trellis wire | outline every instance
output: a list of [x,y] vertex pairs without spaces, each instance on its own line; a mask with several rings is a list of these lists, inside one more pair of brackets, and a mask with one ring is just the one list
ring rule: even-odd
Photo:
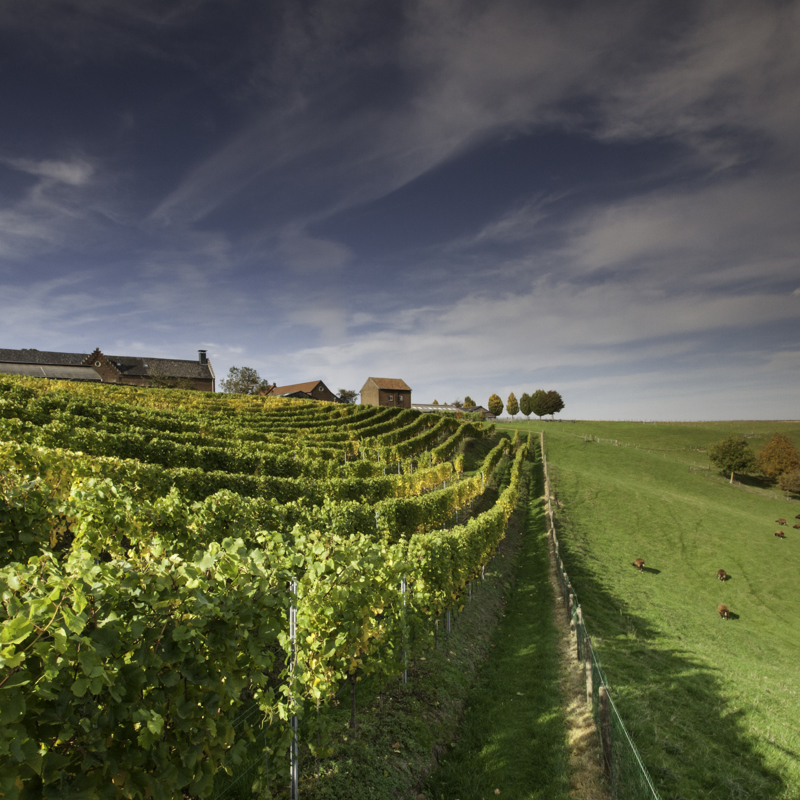
[[[289,755],[290,765],[290,800],[299,800],[299,731],[306,721],[307,716],[300,720],[295,712],[291,717],[290,725],[292,733]],[[262,757],[266,759],[266,772],[267,788],[269,788],[269,761],[270,753],[266,731],[264,737],[264,753],[246,764],[242,764],[225,787],[215,794],[213,800],[221,800],[245,777],[258,765]],[[289,583],[289,616],[290,662],[289,667],[290,675],[294,674],[296,655],[298,593],[298,583],[295,577]],[[402,577],[400,589],[404,608],[401,622],[404,648],[403,653],[403,664],[404,668],[401,679],[402,683],[407,683],[408,678],[407,641],[408,632],[405,614],[406,599],[408,588],[405,576]],[[260,708],[254,700],[232,722],[234,729],[244,725]],[[345,686],[351,684],[353,711],[353,721],[355,717],[355,676],[351,676],[336,693],[337,698]],[[451,608],[445,611],[446,633],[451,633],[455,621]],[[294,693],[290,691],[289,704],[294,712]],[[469,600],[472,601],[472,581],[468,581]],[[485,581],[485,565],[481,565],[481,582]],[[380,525],[379,511],[375,511],[376,528]],[[442,484],[442,488],[446,488],[449,483],[446,479]],[[485,486],[485,476],[481,473],[482,480]],[[398,473],[401,465],[398,461]],[[263,723],[263,718],[258,721]]]

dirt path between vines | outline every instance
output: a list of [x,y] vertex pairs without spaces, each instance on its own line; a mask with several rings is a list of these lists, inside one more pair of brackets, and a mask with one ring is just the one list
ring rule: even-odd
[[562,694],[570,762],[570,797],[576,800],[611,800],[603,774],[600,744],[586,695],[586,684],[584,664],[576,658],[576,639],[569,626],[569,615],[558,580],[552,536],[548,534],[549,566],[549,580],[553,596],[553,609],[555,625],[559,633],[558,651],[562,676],[559,682]]

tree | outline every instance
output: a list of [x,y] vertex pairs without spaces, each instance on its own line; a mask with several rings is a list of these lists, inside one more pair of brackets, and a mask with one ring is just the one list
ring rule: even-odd
[[464,397],[464,406],[467,407],[473,407],[477,405],[473,399],[468,395]]
[[554,414],[560,412],[565,406],[561,394],[554,390],[546,391],[545,398],[547,409],[546,413],[550,413],[554,420]]
[[519,403],[519,411],[529,419],[531,412],[532,414],[531,397],[525,391],[521,396]]
[[758,455],[757,464],[759,470],[769,478],[776,478],[785,473],[800,469],[800,456],[792,441],[785,435],[775,433]]
[[267,390],[271,387],[269,383],[266,379],[261,379],[256,370],[249,367],[235,367],[231,366],[227,378],[222,380],[220,385],[223,392],[227,393],[250,394],[256,394],[263,390]]
[[730,472],[730,482],[733,483],[734,473],[747,471],[754,468],[756,462],[754,454],[750,448],[748,442],[742,437],[732,435],[708,447],[707,453],[710,461],[722,472],[726,474]]
[[432,405],[439,405],[439,403],[437,399],[434,399],[432,403]]
[[488,409],[495,417],[499,417],[502,413],[504,406],[502,401],[497,394],[492,394],[488,401]]
[[512,391],[507,400],[506,409],[508,413],[512,416],[512,422],[514,417],[519,411],[519,404],[515,395]]
[[549,413],[547,401],[547,394],[544,390],[540,389],[535,391],[531,398],[531,411],[540,418],[546,414]]
[[787,497],[791,493],[800,495],[800,469],[796,469],[791,471],[782,473],[778,478],[778,486],[786,493]]
[[359,393],[358,391],[339,388],[338,390],[338,394],[340,402],[351,404],[356,404],[356,399]]
[[457,399],[453,400],[451,404],[453,406],[457,408],[462,408],[464,404],[461,400],[457,398]]

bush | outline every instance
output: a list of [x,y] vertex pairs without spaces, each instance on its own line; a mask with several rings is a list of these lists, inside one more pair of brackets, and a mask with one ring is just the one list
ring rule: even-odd
[[800,469],[800,455],[793,443],[787,436],[775,433],[758,456],[758,469],[766,476],[774,479],[784,474]]
[[787,472],[786,472],[779,476],[777,481],[779,486],[787,495],[791,493],[800,495],[800,468]]

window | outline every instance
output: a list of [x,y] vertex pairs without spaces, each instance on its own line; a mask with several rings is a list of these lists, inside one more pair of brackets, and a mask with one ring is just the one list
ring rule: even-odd
[[403,401],[403,397],[402,395],[398,395],[398,401],[401,402]]
[[388,394],[388,401],[393,402],[394,398],[394,396],[390,394],[389,396]]

